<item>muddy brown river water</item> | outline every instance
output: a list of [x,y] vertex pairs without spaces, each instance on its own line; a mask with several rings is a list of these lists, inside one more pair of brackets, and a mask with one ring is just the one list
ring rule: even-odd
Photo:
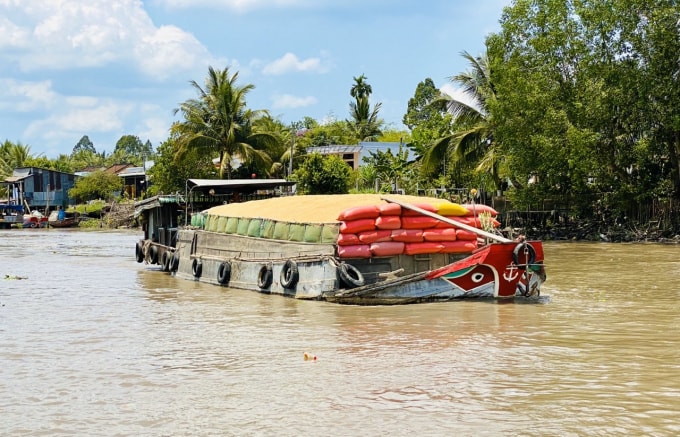
[[[359,307],[294,300],[179,280],[133,260],[138,231],[96,232],[27,229],[0,231],[0,435],[17,436],[285,436],[318,435],[338,436],[565,435],[680,435],[680,246],[652,244],[545,243],[548,280],[539,303],[504,303],[473,301],[388,307]],[[318,359],[304,361],[305,352]]]

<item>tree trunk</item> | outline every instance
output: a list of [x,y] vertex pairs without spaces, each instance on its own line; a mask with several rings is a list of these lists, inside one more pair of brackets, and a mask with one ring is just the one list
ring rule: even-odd
[[672,167],[671,170],[671,178],[673,185],[674,189],[673,196],[676,199],[680,199],[680,131],[676,131],[671,135],[670,154],[670,159]]

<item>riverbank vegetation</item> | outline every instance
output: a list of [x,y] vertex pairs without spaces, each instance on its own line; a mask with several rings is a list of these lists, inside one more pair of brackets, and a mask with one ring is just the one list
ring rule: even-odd
[[[154,158],[155,164],[148,172],[153,185],[146,194],[183,192],[187,178],[284,177],[300,181],[300,192],[402,191],[408,194],[432,193],[456,200],[470,200],[468,188],[476,188],[481,196],[473,200],[495,205],[509,225],[546,238],[605,239],[609,240],[672,239],[680,232],[680,42],[680,11],[674,1],[622,0],[595,0],[588,2],[541,0],[515,0],[501,15],[499,32],[488,35],[484,54],[461,53],[470,67],[464,72],[452,72],[451,83],[458,91],[455,95],[444,94],[429,77],[416,84],[414,95],[405,105],[404,130],[386,126],[379,116],[381,103],[372,101],[373,88],[364,74],[352,78],[348,119],[317,120],[308,117],[287,125],[265,110],[248,108],[247,97],[255,85],[239,83],[237,70],[210,68],[203,85],[191,82],[197,96],[179,104],[175,111],[179,119],[169,128],[169,136],[154,152],[132,141],[113,152],[135,160]],[[0,147],[0,173],[18,163],[75,170],[79,164],[102,161],[94,148],[81,145],[73,154],[53,161],[29,155],[25,145],[6,143]],[[353,145],[363,141],[396,142],[394,148],[372,152],[355,172],[339,171],[329,158],[310,153],[310,146]]]

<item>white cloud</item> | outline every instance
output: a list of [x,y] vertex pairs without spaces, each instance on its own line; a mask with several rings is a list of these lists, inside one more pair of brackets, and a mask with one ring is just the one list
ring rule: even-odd
[[244,12],[257,9],[276,7],[284,7],[308,4],[315,5],[318,1],[311,0],[157,0],[156,3],[172,8],[188,8],[205,7],[217,9],[230,9],[239,12]]
[[9,4],[6,0],[0,4],[0,37],[0,49],[24,71],[56,70],[76,68],[108,66],[113,63],[136,65],[139,70],[152,77],[162,79],[179,71],[192,70],[199,65],[203,67],[211,61],[207,50],[192,34],[174,26],[156,27],[139,0],[51,0],[26,0]]
[[163,78],[176,74],[178,70],[185,70],[189,67],[207,66],[210,61],[208,52],[194,36],[174,26],[163,26],[143,36],[137,43],[134,50],[135,56],[142,70],[148,75]]
[[3,93],[5,97],[0,103],[0,108],[14,111],[25,112],[53,107],[58,96],[52,89],[52,84],[49,80],[33,82],[10,79],[0,79],[0,88],[4,89]]
[[13,23],[5,17],[0,17],[0,48],[7,47],[12,47],[19,48],[24,47],[27,45],[29,37],[29,32],[25,29],[18,26]]
[[301,60],[294,54],[289,52],[282,57],[265,66],[262,71],[264,75],[281,75],[291,71],[298,72],[323,72],[327,70],[322,64],[320,58],[309,58],[305,60]]
[[121,104],[111,101],[107,102],[101,102],[95,106],[64,108],[63,112],[55,113],[44,119],[32,122],[26,129],[27,136],[48,139],[68,138],[72,139],[76,135],[85,132],[108,132],[122,129],[124,116],[133,108],[130,104]]
[[280,95],[274,95],[273,100],[272,109],[290,109],[294,108],[307,107],[313,105],[317,103],[317,99],[312,96],[301,97],[285,94]]

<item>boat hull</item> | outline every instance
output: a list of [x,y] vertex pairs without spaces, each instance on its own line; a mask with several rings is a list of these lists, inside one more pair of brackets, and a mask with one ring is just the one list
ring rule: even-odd
[[336,255],[337,246],[330,244],[291,242],[217,233],[200,230],[181,230],[175,247],[157,245],[149,241],[141,242],[144,252],[140,255],[138,246],[138,259],[149,259],[149,252],[153,252],[151,259],[178,278],[234,288],[303,299],[320,300],[348,304],[379,305],[406,304],[468,298],[512,298],[518,295],[538,295],[545,276],[541,241],[492,243],[468,255],[435,254],[419,255],[403,255],[365,259],[339,259]]

